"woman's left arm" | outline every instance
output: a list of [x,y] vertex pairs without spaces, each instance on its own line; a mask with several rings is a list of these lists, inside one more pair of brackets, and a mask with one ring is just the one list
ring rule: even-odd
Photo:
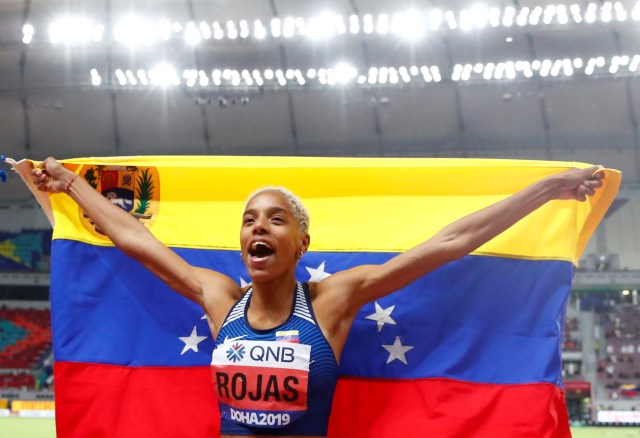
[[506,230],[517,222],[549,201],[556,199],[571,199],[583,201],[602,185],[602,166],[594,166],[583,169],[572,169],[543,179],[505,199],[462,218],[445,227],[428,240],[380,265],[364,265],[335,274],[318,284],[319,294],[331,295],[331,301],[340,306],[345,314],[355,314],[362,305],[399,289],[446,263],[463,257]]

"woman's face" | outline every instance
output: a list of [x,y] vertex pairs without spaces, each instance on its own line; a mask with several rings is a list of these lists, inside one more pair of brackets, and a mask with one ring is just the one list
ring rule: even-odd
[[287,200],[281,193],[273,191],[266,191],[257,195],[247,204],[243,217],[240,237],[242,257],[252,281],[269,281],[290,273],[294,272],[301,251],[306,252],[309,240],[309,236],[300,233],[296,219],[290,211]]

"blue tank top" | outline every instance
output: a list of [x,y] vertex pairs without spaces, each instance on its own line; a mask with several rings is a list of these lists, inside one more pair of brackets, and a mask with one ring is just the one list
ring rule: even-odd
[[314,316],[307,284],[296,283],[295,296],[290,316],[282,325],[271,329],[261,330],[252,328],[247,321],[247,310],[251,301],[252,289],[248,290],[231,309],[218,335],[212,361],[213,381],[219,401],[221,416],[221,433],[233,435],[303,435],[311,436],[326,435],[333,397],[338,375],[338,365],[331,347],[321,331]]

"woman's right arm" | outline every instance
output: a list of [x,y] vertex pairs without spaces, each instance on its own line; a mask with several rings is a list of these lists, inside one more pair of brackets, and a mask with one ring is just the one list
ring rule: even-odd
[[[54,193],[66,193],[73,198],[118,248],[141,263],[170,287],[206,309],[212,304],[214,308],[227,307],[225,302],[232,302],[240,293],[239,286],[228,277],[218,272],[192,266],[158,240],[135,218],[109,201],[88,184],[83,178],[67,169],[53,158],[47,158],[40,167],[33,170],[32,180],[39,190]],[[221,302],[222,306],[215,306],[216,302]]]

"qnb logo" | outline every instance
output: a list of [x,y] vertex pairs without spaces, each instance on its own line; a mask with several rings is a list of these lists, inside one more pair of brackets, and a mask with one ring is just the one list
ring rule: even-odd
[[228,349],[226,353],[227,355],[227,359],[233,362],[237,362],[241,361],[244,357],[245,353],[245,346],[239,343],[235,343],[237,344],[234,344]]

